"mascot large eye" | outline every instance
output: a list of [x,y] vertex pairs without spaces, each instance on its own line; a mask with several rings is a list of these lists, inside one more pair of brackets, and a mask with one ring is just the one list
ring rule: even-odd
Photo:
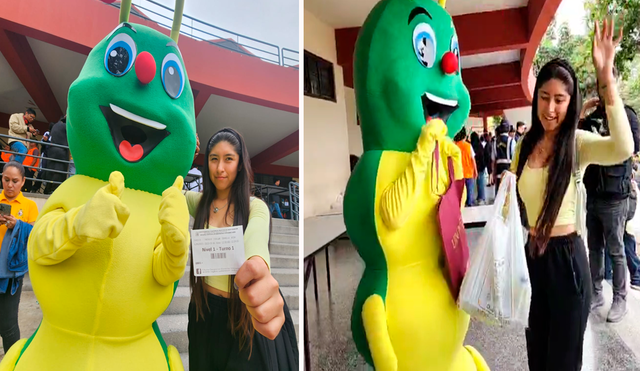
[[413,34],[413,44],[415,53],[418,59],[423,66],[430,68],[434,65],[436,54],[436,39],[434,31],[429,24],[421,23],[415,27]]
[[163,59],[161,70],[162,82],[165,90],[170,97],[176,99],[181,95],[184,85],[184,74],[181,63],[176,54],[170,53]]
[[451,45],[450,50],[456,57],[458,61],[458,67],[460,71],[461,69],[461,62],[460,53],[457,35],[453,35],[451,41]]
[[127,33],[120,33],[112,39],[107,48],[104,61],[106,70],[111,74],[118,77],[127,73],[133,65],[137,54],[136,45],[132,38]]

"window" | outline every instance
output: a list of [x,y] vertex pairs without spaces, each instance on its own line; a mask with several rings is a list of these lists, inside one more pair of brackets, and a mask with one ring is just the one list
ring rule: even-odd
[[332,101],[336,102],[334,75],[333,64],[305,50],[304,53],[304,93],[308,96]]

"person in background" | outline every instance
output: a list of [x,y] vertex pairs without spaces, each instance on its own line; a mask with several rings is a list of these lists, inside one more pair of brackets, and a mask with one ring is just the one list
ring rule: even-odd
[[191,255],[192,268],[190,275],[191,299],[188,312],[189,370],[194,371],[225,370],[286,371],[298,370],[298,350],[293,322],[285,301],[280,292],[278,283],[270,272],[270,260],[269,247],[271,220],[267,204],[250,195],[253,176],[249,154],[242,136],[233,129],[225,128],[214,134],[206,145],[203,170],[203,192],[184,191],[190,215],[195,218],[193,229],[210,229],[242,226],[245,260],[235,275],[224,275],[195,277],[193,267],[194,261]]
[[[11,153],[6,152],[2,152],[0,156],[1,159],[3,163],[7,163],[9,162],[11,157]],[[5,145],[3,149],[5,150],[3,151],[11,151],[10,147],[9,145]]]
[[[640,279],[637,272],[638,258],[635,252],[635,239],[625,231],[626,222],[634,216],[629,207],[635,208],[635,197],[631,183],[633,168],[632,155],[615,165],[608,166],[590,165],[584,173],[584,183],[587,193],[587,214],[588,244],[590,255],[591,276],[594,287],[592,311],[604,305],[604,297],[602,293],[602,280],[612,271],[614,299],[607,318],[609,322],[619,322],[627,312],[626,303],[626,277],[627,267],[632,268],[631,272],[634,285],[640,284]],[[602,93],[598,91],[598,97],[590,99],[585,103],[580,113],[580,128],[593,134],[605,137],[610,137],[610,118],[604,104]],[[640,135],[637,116],[631,107],[623,105],[633,139],[635,154],[640,150]],[[587,110],[595,107],[594,111],[586,117]],[[614,67],[613,72],[614,79],[617,79],[617,72]],[[604,266],[600,258],[604,254]],[[625,245],[633,245],[628,249]]]
[[29,142],[29,149],[25,158],[23,162],[23,166],[25,167],[25,174],[26,178],[32,178],[26,180],[22,190],[24,192],[32,192],[37,182],[34,180],[34,175],[38,168],[40,162],[39,158],[32,156],[41,156],[37,144],[33,142]]
[[[274,195],[271,195],[271,203],[269,207],[270,209],[272,216],[275,210],[275,217],[278,218],[283,219],[283,216],[280,207],[280,196],[276,194],[272,194]],[[280,181],[279,179],[274,182],[275,187],[280,187]]]
[[[2,339],[5,354],[14,343],[20,339],[20,331],[18,321],[18,312],[24,276],[28,269],[26,249],[28,240],[32,227],[38,216],[38,209],[35,202],[23,196],[21,190],[25,181],[25,174],[23,165],[14,161],[5,163],[2,174],[2,180],[3,190],[0,194],[0,203],[9,205],[11,209],[10,214],[0,214],[0,238],[2,242],[0,248],[0,335]],[[12,269],[8,267],[10,260]]]
[[479,205],[483,205],[486,204],[486,191],[488,172],[487,170],[491,161],[490,153],[482,142],[479,136],[476,132],[472,132],[470,136],[471,146],[475,155],[475,162],[478,176],[476,184],[477,188],[477,196],[476,200]]
[[461,149],[461,155],[463,171],[467,193],[466,206],[473,206],[475,203],[475,193],[474,191],[476,180],[478,176],[473,150],[470,143],[465,140],[466,136],[466,129],[463,127],[454,138],[454,142]]
[[[28,108],[25,113],[17,113],[10,116],[9,123],[9,130],[8,135],[15,138],[26,139],[31,139],[39,132],[32,126],[32,122],[36,119],[36,112],[32,108]],[[25,141],[23,141],[11,138],[8,142],[12,151],[21,153],[18,155],[12,155],[12,160],[21,163],[24,161],[24,156],[27,152],[27,145]]]
[[495,160],[494,164],[495,188],[497,194],[500,186],[500,182],[504,171],[509,170],[515,150],[514,146],[515,142],[509,135],[509,123],[503,120],[503,121],[496,129]]
[[517,143],[524,134],[526,130],[526,125],[524,122],[520,121],[518,121],[516,126],[516,130],[515,137]]
[[[61,183],[67,178],[66,174],[60,172],[66,172],[69,168],[69,164],[66,162],[54,161],[57,160],[69,161],[69,152],[68,148],[63,148],[55,146],[50,146],[47,151],[48,153],[48,159],[45,167],[43,166],[43,177],[45,181],[53,181]],[[66,114],[58,122],[51,127],[50,142],[56,144],[63,146],[68,147],[66,127]],[[44,190],[44,194],[51,194],[60,185],[52,182],[48,182]],[[58,172],[53,172],[44,170],[45,169],[57,170]]]

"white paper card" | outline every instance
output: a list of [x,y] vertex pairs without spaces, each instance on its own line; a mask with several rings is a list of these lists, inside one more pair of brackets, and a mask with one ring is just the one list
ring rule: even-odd
[[242,226],[235,226],[233,227],[211,229],[199,229],[191,231],[192,251],[192,256],[194,265],[194,275],[199,277],[204,276],[208,276],[231,275],[235,274],[245,261],[245,257]]

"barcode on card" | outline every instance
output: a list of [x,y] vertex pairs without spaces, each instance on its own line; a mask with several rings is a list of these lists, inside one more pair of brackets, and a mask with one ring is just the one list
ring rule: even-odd
[[211,253],[211,259],[226,259],[226,253]]

